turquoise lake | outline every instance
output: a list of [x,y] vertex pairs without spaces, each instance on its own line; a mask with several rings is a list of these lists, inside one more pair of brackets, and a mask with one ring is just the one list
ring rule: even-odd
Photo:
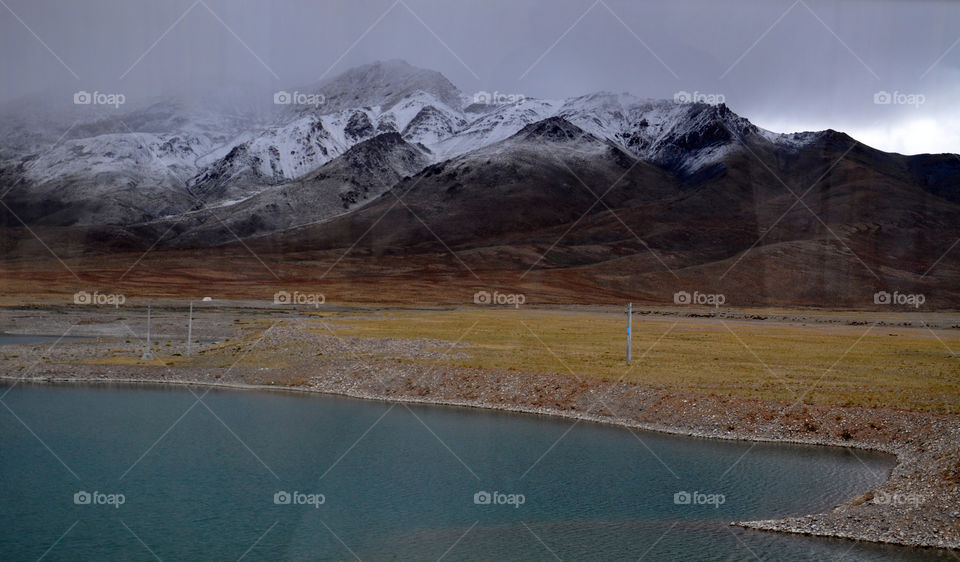
[[885,480],[894,460],[888,456],[836,448],[692,439],[569,420],[450,407],[403,405],[306,394],[174,387],[107,385],[17,385],[0,386],[0,560],[274,560],[278,559],[449,560],[838,560],[921,560],[946,553],[731,528],[728,522],[822,511]]

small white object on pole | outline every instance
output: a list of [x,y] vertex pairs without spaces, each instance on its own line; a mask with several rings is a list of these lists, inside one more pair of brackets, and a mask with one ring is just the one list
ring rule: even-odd
[[631,361],[632,335],[632,303],[628,303],[627,310],[627,331],[626,354],[626,364],[629,365]]

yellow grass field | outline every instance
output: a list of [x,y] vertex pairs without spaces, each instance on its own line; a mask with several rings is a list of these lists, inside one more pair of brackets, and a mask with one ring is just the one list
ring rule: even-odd
[[625,366],[625,314],[527,309],[475,309],[440,311],[392,310],[379,312],[322,315],[317,317],[317,332],[353,337],[431,338],[472,345],[449,351],[451,359],[435,361],[440,364],[534,372],[558,373],[576,377],[626,381],[664,388],[796,402],[890,407],[960,413],[960,359],[950,350],[960,350],[960,333],[956,330],[932,330],[871,325],[809,325],[755,321],[635,316],[633,324],[633,363]]

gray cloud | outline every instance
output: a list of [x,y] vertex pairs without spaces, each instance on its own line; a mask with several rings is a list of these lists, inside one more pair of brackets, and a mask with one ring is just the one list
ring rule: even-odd
[[[903,151],[960,151],[960,117],[954,103],[960,96],[960,3],[923,1],[746,1],[684,1],[658,3],[623,0],[488,0],[484,2],[456,2],[440,0],[322,0],[183,0],[159,2],[125,0],[4,0],[9,8],[0,6],[0,101],[59,88],[124,92],[132,98],[227,87],[273,88],[295,87],[376,59],[402,58],[415,65],[440,70],[466,93],[482,90],[560,98],[600,90],[629,91],[642,96],[670,98],[679,90],[723,95],[731,108],[762,126],[777,130],[823,128],[842,129],[879,148]],[[883,91],[900,94],[889,104],[874,104],[874,94]],[[920,99],[903,96],[922,94],[923,104],[895,103]]]

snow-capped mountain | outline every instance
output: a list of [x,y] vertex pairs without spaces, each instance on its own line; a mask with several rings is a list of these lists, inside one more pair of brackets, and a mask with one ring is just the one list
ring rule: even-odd
[[[724,146],[743,134],[759,135],[773,143],[781,143],[781,136],[761,130],[723,106],[700,104],[680,104],[664,100],[647,100],[628,95],[601,93],[564,100],[521,98],[515,103],[479,104],[463,95],[439,73],[417,69],[401,61],[387,61],[353,69],[329,81],[290,93],[291,109],[286,115],[287,121],[266,129],[259,135],[242,141],[223,153],[220,161],[209,161],[194,183],[204,191],[210,182],[249,186],[254,190],[265,185],[275,185],[301,177],[346,151],[350,146],[384,132],[397,131],[409,142],[424,146],[434,163],[476,150],[512,136],[530,124],[556,115],[599,137],[616,143],[638,157],[662,164],[683,173],[693,173],[723,156]],[[323,100],[323,104],[296,106],[297,96]]]
[[760,130],[722,105],[684,104],[602,93],[561,100],[521,98],[514,103],[475,103],[438,72],[416,68],[396,59],[355,68],[316,84],[274,94],[273,112],[264,116],[206,103],[161,102],[133,110],[81,118],[57,144],[50,133],[31,133],[23,119],[4,119],[6,136],[0,143],[0,180],[11,189],[8,197],[29,219],[50,224],[125,224],[147,222],[207,206],[222,207],[303,179],[362,142],[393,132],[421,152],[429,165],[500,143],[532,124],[556,116],[597,137],[614,144],[635,157],[687,176],[718,163],[745,138],[790,149],[817,136],[789,137]]
[[415,68],[402,61],[389,61],[352,69],[334,78],[309,87],[278,93],[282,111],[277,122],[218,151],[219,158],[205,160],[190,184],[207,199],[221,197],[233,198],[247,196],[265,187],[299,179],[345,152],[352,146],[380,134],[398,132],[409,142],[429,146],[455,134],[468,124],[461,107],[459,91],[439,73]]
[[[955,154],[906,156],[874,150],[837,131],[779,134],[758,128],[725,106],[644,99],[625,94],[597,93],[565,99],[496,98],[466,96],[438,73],[392,60],[356,68],[308,87],[263,94],[264,110],[214,97],[201,100],[157,100],[132,108],[54,107],[48,112],[27,100],[0,109],[0,246],[10,259],[27,261],[54,251],[69,258],[134,250],[131,264],[147,253],[174,256],[204,256],[215,246],[228,255],[325,260],[346,269],[344,278],[417,274],[447,284],[465,264],[479,276],[498,271],[580,292],[586,287],[654,298],[678,278],[715,279],[730,271],[728,290],[742,302],[754,302],[757,294],[802,304],[857,304],[882,274],[885,287],[916,287],[953,305],[960,302],[958,267],[948,245],[960,235],[960,161]],[[436,262],[454,252],[447,267]]]

